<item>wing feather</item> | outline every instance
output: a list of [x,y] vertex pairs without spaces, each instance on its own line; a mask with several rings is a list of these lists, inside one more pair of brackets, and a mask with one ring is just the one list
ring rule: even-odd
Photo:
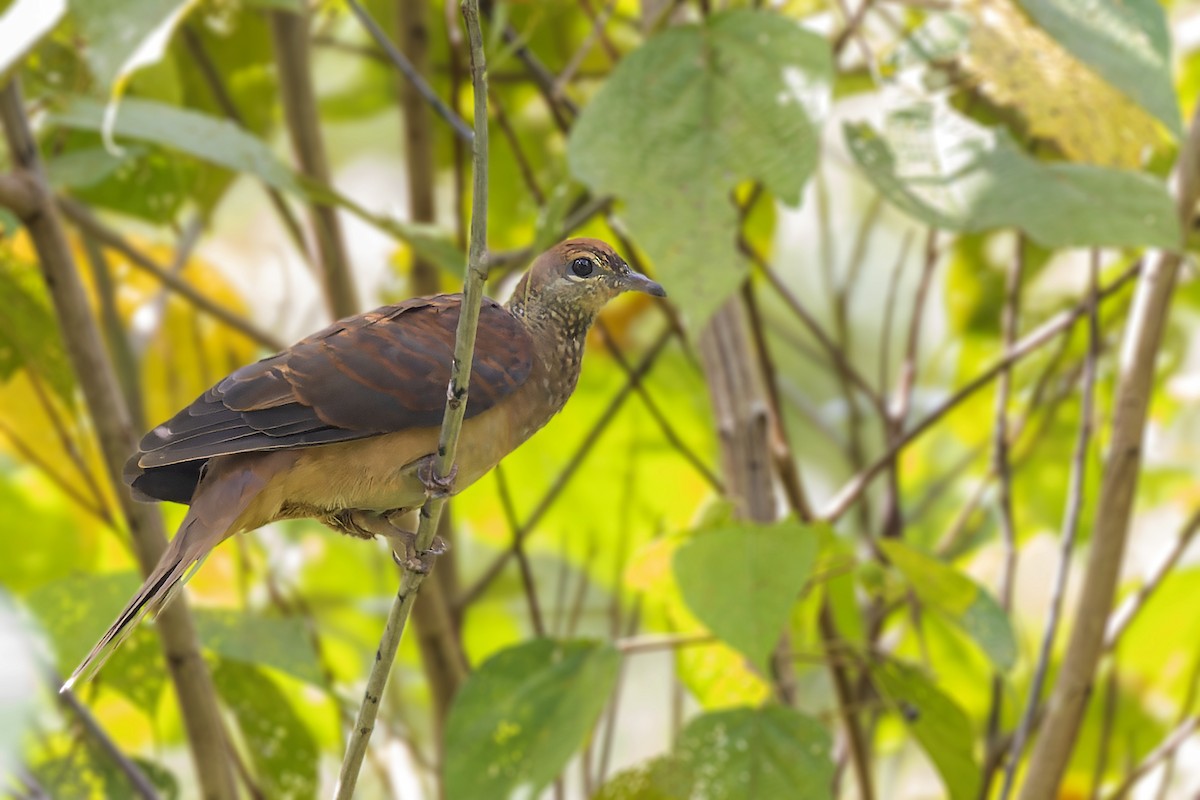
[[[277,354],[234,371],[170,419],[145,435],[124,476],[138,498],[189,501],[205,461],[221,455],[328,444],[439,424],[443,412],[461,296],[443,295],[388,306],[337,322]],[[523,324],[496,302],[485,299],[481,313],[466,414],[468,418],[489,409],[525,382],[533,365],[533,342]]]

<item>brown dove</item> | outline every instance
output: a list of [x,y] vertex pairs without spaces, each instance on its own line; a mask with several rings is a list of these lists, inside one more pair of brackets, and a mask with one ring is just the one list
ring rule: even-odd
[[392,525],[398,514],[422,505],[429,491],[457,492],[480,478],[560,411],[577,384],[587,330],[604,304],[629,289],[664,297],[663,287],[632,269],[608,244],[594,239],[570,239],[538,257],[505,304],[483,299],[465,416],[451,485],[430,478],[445,404],[461,294],[416,298],[341,320],[277,354],[233,372],[169,420],[149,432],[127,464],[125,478],[137,500],[189,503],[189,511],[154,571],[66,683],[89,679],[146,613],[158,613],[216,546],[231,536],[281,519],[314,518],[343,533],[366,538],[382,535],[398,540],[413,561],[412,534]]

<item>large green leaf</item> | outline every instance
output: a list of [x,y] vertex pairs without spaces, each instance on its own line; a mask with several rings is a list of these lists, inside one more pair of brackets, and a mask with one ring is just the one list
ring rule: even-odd
[[[29,593],[24,600],[48,635],[54,647],[58,669],[63,674],[69,674],[88,652],[139,586],[139,579],[131,572],[95,575],[77,575],[48,583]],[[135,629],[105,665],[98,679],[125,695],[137,706],[150,714],[155,709],[166,681],[159,645],[151,627],[143,625]]]
[[284,800],[291,798],[311,798],[317,796],[318,782],[319,751],[311,732],[293,709],[288,698],[276,683],[256,668],[243,663],[221,660],[212,673],[223,700],[232,710],[244,739],[264,796]]
[[1177,247],[1181,240],[1174,207],[1163,183],[1147,174],[1080,164],[1040,162],[1021,151],[1003,129],[984,129],[949,110],[921,104],[889,116],[886,136],[865,123],[848,123],[844,130],[850,151],[871,182],[896,206],[929,225],[962,232],[976,232],[1011,226],[1022,229],[1037,242],[1049,248],[1095,246],[1134,246]]
[[[155,101],[129,98],[119,104],[112,132],[119,139],[125,138],[152,143],[189,154],[208,162],[239,172],[252,174],[274,188],[297,194],[303,193],[294,173],[280,160],[262,140],[230,121]],[[49,118],[52,123],[66,128],[99,131],[103,124],[106,105],[88,97],[73,97]]]
[[594,800],[759,800],[822,800],[832,797],[834,766],[831,755],[831,738],[819,721],[784,706],[770,706],[762,708],[736,708],[704,714],[692,720],[681,734],[672,753],[616,775],[599,790]]
[[759,180],[781,200],[794,205],[816,164],[819,121],[830,101],[831,59],[827,41],[783,17],[764,11],[738,10],[711,15],[702,24],[671,27],[624,58],[580,116],[569,139],[568,158],[572,172],[596,192],[616,194],[626,203],[628,223],[653,260],[672,297],[699,321],[705,320],[737,286],[744,275],[735,246],[737,218],[729,193],[740,181]]
[[797,522],[785,522],[771,526],[737,525],[701,531],[684,543],[674,554],[674,572],[684,600],[695,615],[718,637],[743,653],[761,670],[766,672],[768,656],[781,635],[793,605],[810,574],[818,549],[817,530]]
[[872,677],[877,686],[904,721],[934,765],[941,777],[951,800],[969,800],[978,796],[981,778],[980,768],[974,757],[974,736],[969,718],[957,704],[917,669],[896,662],[878,666],[872,670]]
[[887,557],[907,578],[913,590],[925,605],[946,615],[975,641],[997,668],[1008,671],[1016,661],[1016,641],[1009,619],[992,596],[970,578],[946,564],[914,549],[894,538],[879,541],[879,547]]
[[310,635],[303,621],[297,617],[275,618],[254,615],[241,611],[222,611],[210,609],[197,609],[194,614],[201,639],[205,646],[225,659],[276,668],[309,683],[321,683],[322,676]]
[[500,652],[485,662],[469,679],[456,697],[446,724],[444,782],[447,800],[473,800],[477,798],[504,798],[517,794],[534,797],[556,777],[583,742],[609,698],[619,664],[619,654],[611,645],[584,641],[562,642],[540,638]]
[[770,706],[760,709],[741,708],[709,713],[692,720],[681,734],[675,757],[692,767],[695,781],[691,797],[707,800],[740,800],[745,797],[766,800],[819,800],[832,797],[833,767],[829,732],[817,721],[786,707]]
[[[372,213],[330,187],[296,174],[274,154],[264,141],[231,122],[191,110],[153,101],[130,98],[120,104],[113,128],[116,137],[152,143],[189,154],[203,161],[256,177],[271,187],[323,204],[339,206],[411,245],[414,251],[443,267],[461,270],[464,258],[445,233],[431,226],[405,223]],[[69,128],[98,131],[103,123],[104,105],[87,97],[75,97],[51,117],[52,123]]]
[[17,0],[0,14],[0,77],[55,27],[67,10],[66,0]]
[[1162,122],[1178,137],[1182,132],[1179,110],[1171,73],[1170,39],[1164,8],[1157,0],[1018,0],[1030,17],[1076,57],[1088,65]]
[[[112,756],[90,737],[86,737],[83,741],[59,748],[64,752],[43,759],[32,765],[32,772],[47,797],[75,800],[105,800],[142,797]],[[153,786],[162,800],[177,800],[181,795],[179,783],[173,774],[158,763],[135,757],[131,760]]]

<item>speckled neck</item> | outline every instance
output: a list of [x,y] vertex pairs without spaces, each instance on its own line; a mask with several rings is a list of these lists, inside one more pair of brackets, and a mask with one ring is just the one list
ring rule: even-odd
[[557,412],[573,391],[578,380],[586,337],[595,317],[589,310],[572,304],[544,303],[535,295],[526,295],[524,278],[505,306],[510,313],[523,322],[531,334],[548,381],[547,387]]

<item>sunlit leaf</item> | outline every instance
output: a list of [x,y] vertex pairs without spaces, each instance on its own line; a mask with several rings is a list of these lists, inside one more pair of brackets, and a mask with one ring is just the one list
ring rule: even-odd
[[692,797],[694,778],[691,766],[672,756],[663,756],[651,760],[645,764],[622,772],[614,776],[603,785],[592,800],[687,800]]
[[72,406],[75,385],[73,372],[67,360],[56,321],[47,298],[44,283],[39,272],[30,265],[20,263],[4,249],[0,249],[0,297],[5,298],[0,305],[0,383],[9,380],[18,370],[31,369],[62,403]]
[[524,796],[535,796],[556,777],[582,742],[609,698],[619,662],[619,654],[610,645],[584,641],[566,642],[538,639],[498,653],[479,667],[457,694],[446,724],[443,776],[447,800],[469,800],[482,797],[505,798],[519,792]]
[[194,614],[203,645],[225,659],[276,668],[310,683],[322,683],[321,671],[312,645],[310,633],[301,618],[273,618],[258,616],[242,611],[221,611],[209,609],[197,609]]
[[693,770],[694,780],[691,797],[707,800],[741,800],[745,798],[815,800],[833,797],[833,774],[832,747],[830,733],[817,721],[786,707],[769,706],[761,709],[742,708],[709,713],[692,720],[680,735],[674,756]]
[[819,800],[832,797],[834,767],[832,762],[830,733],[817,721],[786,707],[770,706],[763,708],[739,708],[707,713],[692,720],[681,734],[673,752],[615,776],[595,795],[594,800],[740,800],[745,797],[766,800]]
[[922,103],[890,116],[886,136],[866,124],[850,123],[844,129],[850,152],[873,184],[896,206],[925,223],[953,231],[976,232],[1011,226],[1020,228],[1045,247],[1120,246],[1177,247],[1180,236],[1173,205],[1162,183],[1146,174],[1080,164],[1038,162],[1021,151],[1003,129],[984,129],[947,109]]
[[[89,651],[136,590],[140,582],[132,572],[93,575],[77,575],[44,584],[24,598],[26,603],[48,634],[55,650],[58,669],[62,675],[69,674]],[[98,680],[124,694],[147,713],[155,708],[166,681],[162,666],[162,651],[150,625],[140,625],[113,654],[99,674]]]
[[52,30],[68,9],[66,0],[17,0],[0,14],[0,77]]
[[266,797],[286,799],[316,797],[318,786],[318,749],[311,733],[292,708],[289,699],[277,684],[256,668],[238,662],[221,660],[212,673],[223,700],[232,711],[247,746],[246,750],[255,769],[258,783]]
[[816,164],[819,122],[829,102],[831,62],[827,41],[783,17],[766,11],[737,10],[710,15],[702,24],[672,26],[623,58],[572,128],[567,157],[573,173],[598,193],[614,193],[625,202],[627,222],[653,260],[673,299],[702,322],[739,283],[744,274],[736,248],[736,212],[728,194],[741,181],[757,179],[785,203],[798,204],[803,186]]
[[[1141,164],[1147,150],[1160,140],[1157,123],[1136,101],[1117,89],[1071,55],[1060,44],[1025,18],[1013,0],[993,0],[973,5],[974,23],[969,34],[970,46],[962,59],[963,68],[977,81],[981,91],[999,105],[1010,107],[1024,119],[1032,136],[1055,142],[1070,160],[1106,166],[1133,168]],[[1093,16],[1093,10],[1080,10],[1080,16]],[[1147,89],[1161,83],[1157,78]],[[1098,2],[1088,6],[1109,5]]]
[[[772,689],[764,676],[752,668],[744,655],[723,642],[715,641],[702,646],[682,648],[676,652],[676,667],[681,682],[702,707],[709,710],[759,704],[771,696]],[[671,630],[680,633],[705,633],[705,627],[692,613],[682,598],[672,567],[675,551],[687,540],[681,536],[655,538],[632,557],[625,577],[630,588],[641,592],[648,603],[660,604],[670,621]],[[726,519],[725,504],[711,506],[718,518]]]
[[947,564],[920,552],[895,539],[884,539],[877,544],[887,557],[907,578],[913,590],[925,605],[945,614],[973,639],[1000,670],[1010,669],[1016,661],[1016,644],[1012,628],[1007,616],[990,594],[968,577]]
[[674,555],[674,569],[683,597],[692,611],[713,633],[742,652],[765,673],[769,654],[781,635],[791,609],[810,574],[818,548],[816,532],[797,522],[787,522],[772,526],[743,525],[701,531],[685,542]]
[[958,705],[917,669],[896,662],[877,666],[871,673],[873,679],[892,707],[902,718],[936,768],[951,800],[966,800],[977,797],[981,778],[979,766],[974,757],[974,737],[970,720]]
[[[125,773],[109,754],[90,738],[86,738],[79,744],[65,748],[63,754],[50,757],[33,765],[32,771],[41,789],[51,797],[75,800],[110,800],[114,798],[126,798],[141,797]],[[131,758],[133,762],[156,790],[161,800],[177,800],[182,794],[175,775],[158,763],[139,758]]]
[[1026,13],[1064,47],[1156,117],[1177,136],[1181,134],[1179,111],[1171,74],[1171,47],[1164,6],[1155,0],[1017,0]]

